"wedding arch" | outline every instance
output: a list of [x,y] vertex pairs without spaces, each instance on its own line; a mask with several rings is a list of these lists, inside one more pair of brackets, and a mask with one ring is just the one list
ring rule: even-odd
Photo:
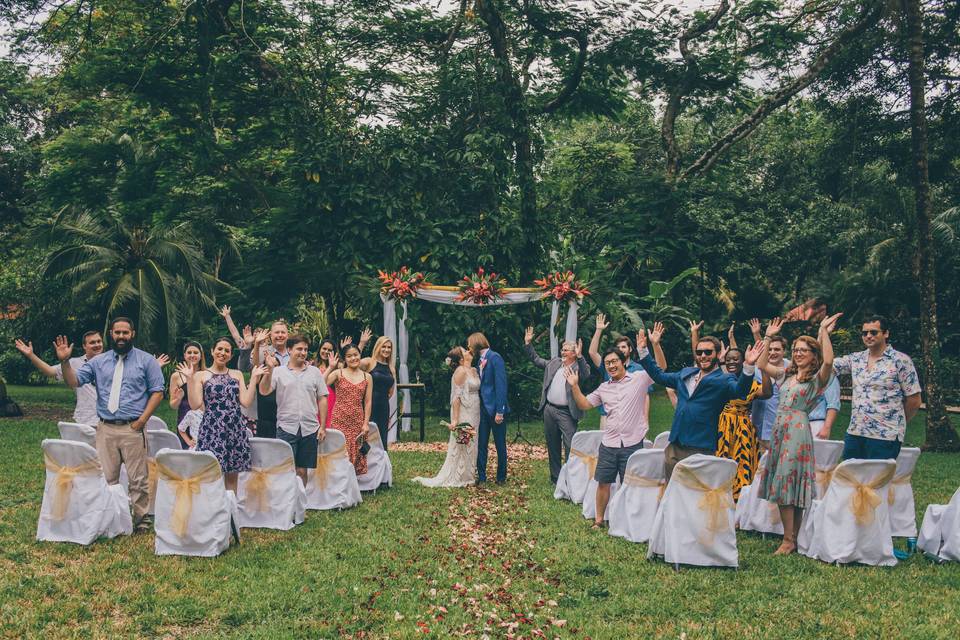
[[[384,335],[392,341],[396,348],[398,385],[410,384],[408,362],[410,328],[408,322],[408,303],[412,300],[451,305],[473,307],[486,307],[529,303],[548,299],[552,303],[549,335],[551,358],[559,355],[560,340],[556,331],[562,304],[566,303],[567,307],[564,334],[564,340],[576,340],[578,327],[577,316],[579,305],[583,298],[590,293],[586,285],[578,280],[572,271],[550,273],[535,281],[536,287],[508,287],[506,280],[495,272],[487,272],[481,268],[461,278],[456,285],[449,286],[430,284],[424,272],[415,272],[405,266],[394,272],[378,271],[379,293],[383,306]],[[398,393],[390,397],[390,417],[389,440],[396,440]],[[408,432],[411,427],[411,417],[402,417],[399,428]],[[405,408],[410,406],[410,391],[405,389],[401,391]],[[398,303],[400,310],[399,318],[397,312]]]

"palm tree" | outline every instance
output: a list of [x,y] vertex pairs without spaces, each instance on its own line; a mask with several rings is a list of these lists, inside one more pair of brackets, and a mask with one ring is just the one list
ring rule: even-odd
[[43,266],[43,276],[61,279],[70,285],[73,296],[98,297],[105,312],[105,322],[115,315],[127,315],[135,320],[142,344],[169,348],[183,319],[195,311],[215,308],[215,290],[218,285],[225,285],[211,273],[209,265],[185,223],[173,226],[146,224],[127,225],[121,216],[110,210],[95,216],[86,211],[70,212],[64,211],[48,223],[49,237],[56,246]]

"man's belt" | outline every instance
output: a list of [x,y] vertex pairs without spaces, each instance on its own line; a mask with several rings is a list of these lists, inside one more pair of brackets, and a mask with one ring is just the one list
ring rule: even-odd
[[135,420],[111,419],[105,419],[101,418],[100,421],[106,424],[117,425],[126,425],[131,423]]

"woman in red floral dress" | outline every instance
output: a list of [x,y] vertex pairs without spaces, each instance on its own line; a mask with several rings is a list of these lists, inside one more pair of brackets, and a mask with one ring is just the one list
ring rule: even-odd
[[357,440],[361,434],[366,438],[369,430],[369,424],[372,407],[372,382],[370,374],[360,369],[361,356],[358,347],[351,345],[344,350],[345,368],[336,368],[337,359],[335,355],[331,356],[325,378],[327,384],[335,390],[336,400],[330,422],[331,428],[342,431],[345,437],[348,456],[358,476],[367,473],[367,463],[366,456],[359,453],[361,442]]

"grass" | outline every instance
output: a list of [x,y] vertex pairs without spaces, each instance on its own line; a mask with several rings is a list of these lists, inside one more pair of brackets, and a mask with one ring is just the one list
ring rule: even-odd
[[[98,542],[87,548],[66,544],[36,543],[34,537],[44,479],[39,444],[44,437],[56,437],[55,418],[69,416],[73,395],[63,387],[10,387],[10,393],[30,415],[0,424],[0,637],[55,637],[418,638],[422,637],[675,638],[850,638],[873,637],[955,638],[960,620],[960,564],[938,566],[916,555],[894,568],[834,567],[801,557],[773,558],[777,540],[739,533],[741,570],[674,569],[645,559],[646,547],[590,531],[577,506],[553,500],[544,461],[513,453],[509,484],[501,489],[430,490],[408,482],[411,476],[434,473],[443,460],[440,452],[394,451],[395,488],[365,497],[362,506],[343,512],[309,512],[306,523],[290,532],[243,530],[243,544],[214,559],[154,557],[152,535],[142,535]],[[946,502],[960,482],[960,456],[923,453],[914,478],[919,518],[928,502]],[[672,409],[663,397],[657,396],[650,413],[654,433],[668,428]],[[924,428],[919,418],[909,425],[907,444],[921,444]],[[540,424],[524,424],[526,437],[542,443]],[[444,435],[435,424],[427,438],[439,441]],[[170,422],[172,414],[165,405],[160,415]],[[583,427],[596,426],[595,414]]]

